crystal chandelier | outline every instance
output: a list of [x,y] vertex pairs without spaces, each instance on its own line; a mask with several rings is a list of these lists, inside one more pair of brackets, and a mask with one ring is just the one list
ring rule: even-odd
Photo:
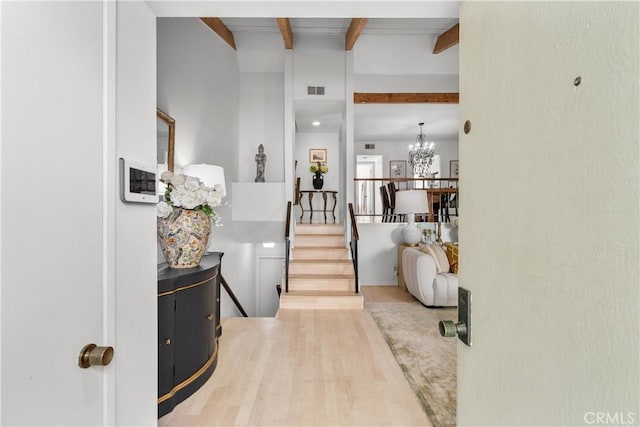
[[416,145],[409,145],[409,163],[413,170],[414,176],[425,178],[431,177],[431,167],[433,163],[433,157],[435,153],[433,142],[428,143],[422,129],[424,123],[417,123],[420,127],[420,132],[417,136]]

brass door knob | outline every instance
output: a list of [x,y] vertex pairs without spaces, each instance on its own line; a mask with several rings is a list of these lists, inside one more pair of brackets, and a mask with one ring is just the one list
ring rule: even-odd
[[87,368],[91,366],[105,366],[109,364],[113,358],[114,354],[114,350],[113,347],[108,346],[98,346],[92,343],[83,347],[78,356],[78,364],[80,368]]

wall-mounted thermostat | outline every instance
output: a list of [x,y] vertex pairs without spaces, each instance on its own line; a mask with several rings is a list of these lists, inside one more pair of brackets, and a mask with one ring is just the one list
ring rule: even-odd
[[154,204],[158,202],[158,195],[157,190],[158,186],[157,177],[157,168],[155,165],[151,166],[131,161],[127,159],[119,158],[120,168],[120,197],[123,202],[138,203],[152,203]]

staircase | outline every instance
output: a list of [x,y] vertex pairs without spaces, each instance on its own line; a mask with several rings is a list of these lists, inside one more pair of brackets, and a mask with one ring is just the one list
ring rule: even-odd
[[280,299],[280,309],[363,309],[363,296],[355,291],[355,277],[353,265],[349,250],[345,246],[345,237],[342,225],[310,224],[298,224],[296,228],[295,243],[289,266],[289,292],[282,292]]

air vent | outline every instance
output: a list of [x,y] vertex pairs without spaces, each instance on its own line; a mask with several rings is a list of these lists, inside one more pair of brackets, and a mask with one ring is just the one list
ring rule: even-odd
[[371,150],[375,149],[375,144],[365,144],[365,149],[367,149]]
[[310,95],[324,95],[325,93],[325,87],[323,86],[307,86],[307,94]]

